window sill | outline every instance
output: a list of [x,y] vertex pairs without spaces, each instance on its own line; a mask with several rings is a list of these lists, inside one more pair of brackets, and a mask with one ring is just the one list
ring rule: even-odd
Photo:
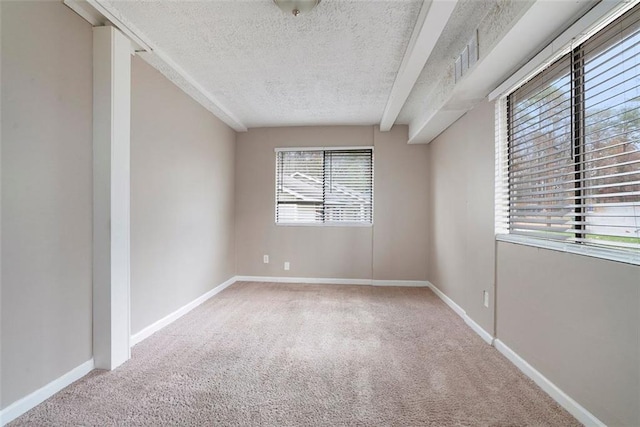
[[279,222],[281,223],[275,223],[276,226],[293,227],[372,227],[374,223],[312,223],[301,223],[295,222],[285,223]]
[[546,240],[510,234],[496,234],[496,241],[506,242],[569,253],[586,256],[640,266],[640,252],[636,253],[627,251],[588,246],[574,243],[566,243]]

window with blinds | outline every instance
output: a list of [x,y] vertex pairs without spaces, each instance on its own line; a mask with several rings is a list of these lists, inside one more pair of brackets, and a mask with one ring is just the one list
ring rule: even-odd
[[499,154],[499,175],[506,179],[504,199],[506,214],[502,216],[505,222],[501,228],[510,234],[618,251],[628,251],[635,257],[640,252],[640,8],[636,6],[557,60],[506,97],[506,153]]
[[359,149],[276,149],[276,224],[371,224],[373,204],[373,152],[371,148]]

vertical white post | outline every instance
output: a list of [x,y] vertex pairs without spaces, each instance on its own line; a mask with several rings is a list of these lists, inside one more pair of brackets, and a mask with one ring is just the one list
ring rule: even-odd
[[93,255],[93,345],[94,361],[97,368],[112,370],[130,358],[129,338],[130,334],[130,139],[131,45],[129,40],[115,28],[106,26],[93,28]]

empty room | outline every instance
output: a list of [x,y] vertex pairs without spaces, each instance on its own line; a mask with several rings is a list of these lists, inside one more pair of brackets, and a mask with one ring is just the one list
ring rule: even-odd
[[0,426],[640,426],[640,0],[0,0]]

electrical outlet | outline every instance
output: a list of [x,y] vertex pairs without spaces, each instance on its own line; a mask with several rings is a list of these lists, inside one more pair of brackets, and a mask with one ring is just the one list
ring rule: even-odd
[[490,307],[489,306],[489,293],[487,291],[483,291],[483,303],[486,308]]
[[263,262],[264,264],[268,264],[269,262],[269,255],[263,255]]
[[290,270],[290,263],[288,262],[284,262],[284,270]]

